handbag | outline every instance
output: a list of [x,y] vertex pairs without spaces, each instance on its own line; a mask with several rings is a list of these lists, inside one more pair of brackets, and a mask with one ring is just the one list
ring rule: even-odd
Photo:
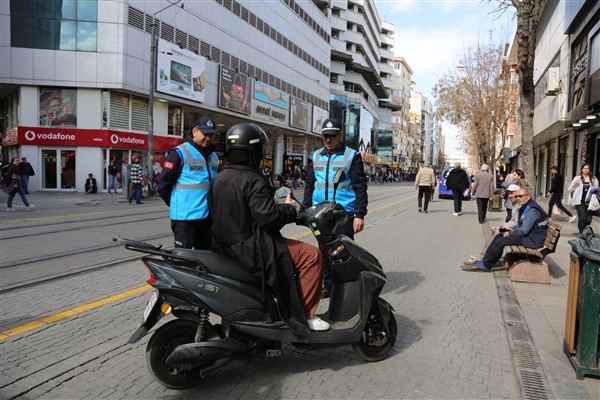
[[562,211],[559,207],[555,204],[552,209],[552,214],[558,215],[562,215],[563,212]]
[[16,188],[16,185],[11,183],[10,185],[4,187],[3,190],[5,193],[10,195]]
[[591,211],[596,211],[600,210],[600,201],[599,201],[597,196],[596,195],[592,195],[588,205],[588,210]]

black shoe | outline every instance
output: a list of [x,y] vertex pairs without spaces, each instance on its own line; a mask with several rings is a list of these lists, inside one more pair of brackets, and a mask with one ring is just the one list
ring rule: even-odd
[[423,213],[427,213],[429,211],[425,210],[424,209]]
[[128,199],[129,204],[132,204],[132,199]]
[[422,212],[421,208],[419,208],[418,211],[419,213]]
[[331,294],[330,290],[326,288],[323,288],[321,296],[322,299],[329,298],[330,298]]

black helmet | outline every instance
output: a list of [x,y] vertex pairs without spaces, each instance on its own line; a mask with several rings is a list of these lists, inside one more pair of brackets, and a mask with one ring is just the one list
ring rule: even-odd
[[268,142],[268,138],[265,132],[258,125],[251,123],[241,123],[233,126],[227,131],[226,138],[226,148],[228,153],[232,150],[237,149],[246,151],[262,156],[263,146]]

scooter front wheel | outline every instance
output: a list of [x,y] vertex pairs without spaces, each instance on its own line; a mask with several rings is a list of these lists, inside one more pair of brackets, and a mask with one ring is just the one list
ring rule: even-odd
[[157,330],[152,336],[146,348],[146,361],[148,368],[155,379],[160,383],[170,389],[185,389],[199,384],[206,375],[201,375],[198,368],[185,371],[180,370],[168,366],[165,362],[174,349],[183,344],[193,343],[197,329],[197,323],[186,320],[179,319],[168,322]]
[[379,361],[385,358],[394,346],[397,336],[397,322],[392,312],[389,316],[389,321],[386,322],[378,306],[376,305],[372,307],[363,332],[361,339],[358,343],[352,345],[354,351],[367,361],[372,362]]

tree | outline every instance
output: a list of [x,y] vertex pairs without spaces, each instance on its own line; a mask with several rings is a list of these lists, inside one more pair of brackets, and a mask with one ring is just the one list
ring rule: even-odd
[[520,168],[524,171],[525,175],[535,188],[534,178],[533,141],[533,123],[535,91],[533,78],[534,64],[534,57],[536,45],[536,34],[541,15],[546,5],[548,0],[493,0],[499,3],[496,11],[503,12],[514,7],[517,15],[517,31],[518,57],[517,71],[519,76],[519,106],[520,124],[522,136],[522,150],[519,159]]
[[465,152],[476,157],[479,164],[487,163],[493,165],[501,158],[506,140],[507,129],[509,121],[514,117],[516,101],[509,73],[505,61],[504,46],[479,45],[465,51],[455,69],[443,74],[434,88],[434,95],[437,101],[437,113],[440,118],[460,128],[465,134],[462,138],[462,147]]

